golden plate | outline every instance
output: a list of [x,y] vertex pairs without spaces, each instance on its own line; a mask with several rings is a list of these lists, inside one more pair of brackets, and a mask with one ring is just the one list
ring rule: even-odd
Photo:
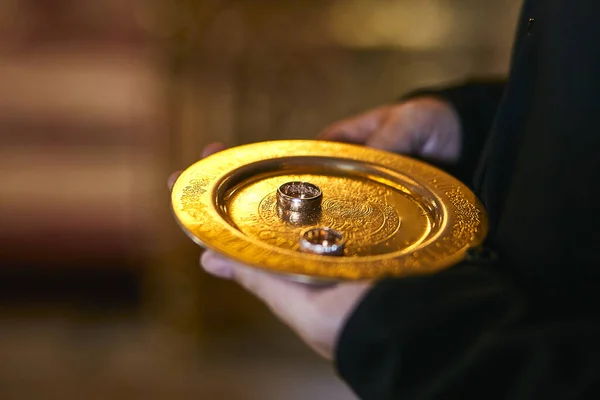
[[[472,192],[458,180],[437,168],[411,158],[358,145],[312,140],[280,140],[250,144],[228,149],[198,161],[183,172],[177,180],[172,191],[172,205],[175,216],[183,230],[199,245],[251,266],[278,273],[299,281],[314,282],[369,279],[430,273],[449,267],[463,259],[468,248],[478,246],[487,235],[488,223],[484,208]],[[277,209],[277,191],[281,184],[293,181],[310,182],[322,190],[321,213],[315,218],[291,222],[282,218]],[[300,232],[311,226],[328,227],[342,233],[346,240],[343,256],[318,255],[299,251]]]

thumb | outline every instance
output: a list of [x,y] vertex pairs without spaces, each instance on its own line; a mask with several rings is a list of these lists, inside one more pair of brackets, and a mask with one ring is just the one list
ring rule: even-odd
[[308,305],[306,299],[310,291],[309,286],[298,284],[261,270],[241,264],[232,260],[225,258],[210,250],[206,250],[201,257],[201,264],[207,272],[218,277],[232,280],[236,282],[263,301],[273,312],[285,322],[290,323],[290,316],[296,313],[300,313],[302,308]]
[[385,114],[387,107],[381,107],[348,119],[343,120],[333,124],[324,129],[316,138],[324,140],[348,142],[353,143],[364,144],[370,135],[378,129]]

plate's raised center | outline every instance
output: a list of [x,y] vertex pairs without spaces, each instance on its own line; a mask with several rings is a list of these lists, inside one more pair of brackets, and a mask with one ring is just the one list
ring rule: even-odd
[[[347,240],[345,252],[346,256],[367,256],[407,250],[417,245],[427,236],[431,229],[431,222],[427,214],[417,200],[405,193],[372,180],[333,176],[307,175],[286,175],[269,178],[241,186],[228,200],[228,208],[229,217],[238,229],[247,235],[276,246],[289,249],[298,249],[300,232],[308,226],[325,226],[342,233]],[[294,180],[308,182],[318,186],[322,191],[322,202],[320,214],[315,218],[307,219],[305,224],[299,223],[289,223],[282,219],[277,207],[277,190],[283,183]]]

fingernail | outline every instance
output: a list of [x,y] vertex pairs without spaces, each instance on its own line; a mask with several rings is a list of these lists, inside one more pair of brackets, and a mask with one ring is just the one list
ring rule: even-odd
[[209,274],[222,279],[231,279],[232,277],[232,269],[227,266],[222,264],[214,263],[216,264],[204,265],[203,264],[203,269]]
[[200,263],[203,269],[208,273],[219,278],[226,279],[231,279],[233,276],[233,272],[231,266],[224,260],[209,250],[207,250],[201,255],[200,259]]

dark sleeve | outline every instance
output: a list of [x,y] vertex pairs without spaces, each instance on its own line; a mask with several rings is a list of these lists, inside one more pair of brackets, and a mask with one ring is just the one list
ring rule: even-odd
[[474,173],[503,95],[506,81],[502,79],[470,80],[465,83],[445,88],[432,88],[415,91],[403,96],[401,100],[424,96],[431,96],[440,98],[450,103],[454,108],[459,116],[462,130],[463,144],[459,161],[453,165],[438,165],[469,185],[471,185]]
[[577,302],[570,296],[553,295],[545,297],[536,296],[535,304],[492,267],[460,264],[442,273],[423,277],[384,280],[377,284],[360,304],[348,321],[339,340],[336,353],[336,364],[340,375],[362,400],[421,399],[517,399],[592,398],[592,392],[600,389],[600,330],[598,319],[591,318],[585,309],[592,303],[588,299]]

